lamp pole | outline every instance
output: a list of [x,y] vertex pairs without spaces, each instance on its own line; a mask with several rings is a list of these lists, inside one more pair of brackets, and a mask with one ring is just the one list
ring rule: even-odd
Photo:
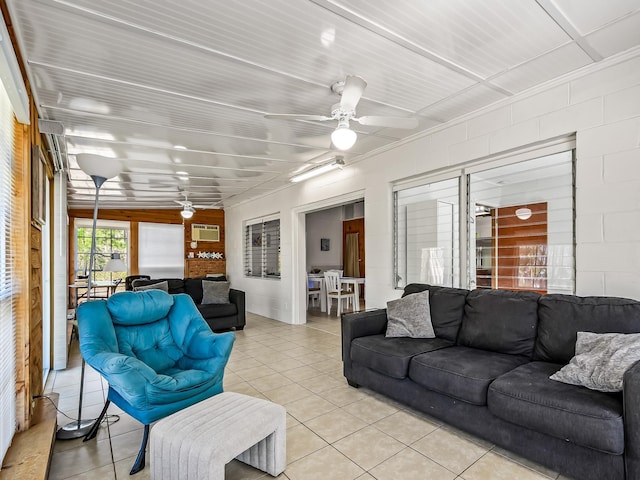
[[[100,189],[106,180],[118,174],[120,170],[120,166],[101,156],[88,154],[77,154],[76,158],[81,169],[92,178],[96,189],[94,207],[89,265],[89,274],[87,282],[87,300],[90,301],[92,296],[94,259],[96,247],[95,243],[98,211]],[[97,419],[82,420],[82,414],[83,392],[85,372],[85,361],[82,357],[80,392],[78,411],[78,418],[60,428],[57,432],[56,437],[62,440],[78,438],[87,435]]]

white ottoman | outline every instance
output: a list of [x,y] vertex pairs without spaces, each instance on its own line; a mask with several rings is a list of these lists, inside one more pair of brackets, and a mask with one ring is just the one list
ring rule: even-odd
[[151,478],[155,480],[223,480],[225,475],[225,465],[234,458],[275,476],[283,472],[286,466],[286,411],[283,406],[264,400],[236,393],[227,392],[219,394],[158,421],[152,428],[150,436]]

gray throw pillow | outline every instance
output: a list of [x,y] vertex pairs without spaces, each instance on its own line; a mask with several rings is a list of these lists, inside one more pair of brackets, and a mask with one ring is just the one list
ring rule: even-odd
[[210,281],[202,280],[203,294],[202,304],[230,304],[229,298],[230,282],[220,281]]
[[611,333],[599,334],[588,332],[577,332],[577,339],[574,356],[567,365],[550,377],[551,379],[565,383],[583,386],[595,390],[606,392],[617,392],[622,391],[624,374],[632,365],[640,360],[640,334],[627,334]]
[[168,282],[166,281],[156,283],[147,285],[135,286],[133,288],[134,291],[140,291],[156,289],[161,290],[168,293]]
[[386,337],[436,338],[431,320],[429,301],[429,290],[422,292],[408,295],[398,300],[387,302],[387,324]]

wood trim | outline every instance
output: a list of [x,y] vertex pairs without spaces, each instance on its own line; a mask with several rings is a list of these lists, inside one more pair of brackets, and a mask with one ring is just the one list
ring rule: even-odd
[[129,255],[129,261],[130,275],[139,275],[139,270],[138,266],[139,264],[139,257],[138,250],[137,246],[139,241],[139,222],[135,221],[130,223],[129,242],[129,246],[130,250]]

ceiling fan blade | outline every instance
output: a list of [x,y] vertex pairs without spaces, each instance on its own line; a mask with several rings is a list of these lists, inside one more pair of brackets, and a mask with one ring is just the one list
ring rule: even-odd
[[389,127],[403,129],[413,129],[417,127],[419,122],[416,118],[397,117],[375,116],[365,116],[351,119],[363,125],[372,126]]
[[357,76],[352,76],[350,75],[346,77],[342,93],[340,104],[341,108],[346,112],[354,111],[367,85],[365,80]]
[[263,118],[272,119],[299,120],[320,121],[326,121],[331,120],[334,118],[321,115],[315,115],[293,114],[266,114]]

